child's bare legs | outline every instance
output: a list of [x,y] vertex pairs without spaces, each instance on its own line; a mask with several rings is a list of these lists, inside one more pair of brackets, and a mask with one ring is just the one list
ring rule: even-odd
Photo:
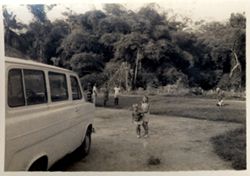
[[139,139],[141,131],[141,127],[140,126],[142,125],[138,124],[136,127],[137,138],[138,137]]
[[119,103],[119,99],[120,98],[116,97],[114,99],[114,105],[118,105]]
[[142,125],[144,129],[145,132],[144,135],[146,138],[148,135],[148,121],[144,121]]

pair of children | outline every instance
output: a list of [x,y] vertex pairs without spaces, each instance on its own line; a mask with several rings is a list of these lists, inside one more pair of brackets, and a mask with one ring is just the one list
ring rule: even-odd
[[144,129],[145,133],[144,132],[144,137],[148,137],[148,128],[149,118],[147,114],[149,114],[149,100],[147,96],[143,96],[142,103],[141,101],[140,107],[138,104],[134,104],[133,107],[132,117],[132,121],[136,126],[136,133],[138,138],[142,137],[141,136],[141,125]]

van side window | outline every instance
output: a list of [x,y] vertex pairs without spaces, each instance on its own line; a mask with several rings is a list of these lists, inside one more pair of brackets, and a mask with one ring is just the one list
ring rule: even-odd
[[24,70],[24,75],[25,89],[26,95],[27,105],[32,105],[36,104],[47,103],[47,96],[45,80],[44,72],[39,70]]
[[72,95],[72,99],[74,100],[78,100],[82,98],[82,96],[80,88],[76,77],[70,76],[71,83]]
[[52,102],[67,100],[68,98],[68,93],[66,77],[64,74],[52,72],[49,72],[49,80],[50,84],[51,98]]
[[25,105],[25,101],[23,88],[22,79],[22,73],[21,69],[12,69],[9,71],[8,80],[8,104],[10,107],[14,107],[23,106]]

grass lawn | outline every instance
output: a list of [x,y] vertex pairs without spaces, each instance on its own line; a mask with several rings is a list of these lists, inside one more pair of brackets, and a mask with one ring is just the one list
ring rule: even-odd
[[233,162],[232,163],[233,168],[239,170],[246,169],[246,130],[245,128],[241,128],[233,131],[228,132],[225,134],[221,135],[211,138],[212,144],[213,142],[215,152],[222,158],[225,160]]
[[[221,107],[216,107],[216,99],[196,97],[195,96],[189,97],[183,96],[185,97],[175,96],[149,96],[151,106],[150,111],[151,114],[160,115],[167,115],[179,117],[185,117],[199,119],[219,121],[225,121],[232,122],[241,123],[245,124],[246,118],[246,106],[245,101],[241,101],[225,100],[225,106]],[[131,109],[132,104],[141,102],[142,96],[121,96],[119,102],[118,106],[113,106],[113,98],[111,97],[107,105],[107,108]],[[100,97],[97,102],[97,106],[102,106],[102,98]]]
[[[221,107],[216,107],[216,99],[208,98],[204,97],[190,96],[162,96],[157,95],[155,96],[149,96],[151,106],[150,111],[151,114],[160,115],[164,115],[175,116],[176,118],[180,117],[200,119],[207,120],[218,121],[233,122],[242,124],[242,128],[238,129],[234,131],[230,131],[224,134],[217,136],[213,137],[211,140],[214,146],[214,150],[219,156],[225,160],[232,162],[232,167],[235,169],[246,169],[246,107],[246,102],[244,101],[225,100],[225,106]],[[118,106],[113,106],[113,99],[111,96],[106,108],[131,109],[132,104],[141,102],[142,96],[128,96],[121,96],[120,101]],[[97,101],[97,106],[102,106],[103,101],[101,97]]]

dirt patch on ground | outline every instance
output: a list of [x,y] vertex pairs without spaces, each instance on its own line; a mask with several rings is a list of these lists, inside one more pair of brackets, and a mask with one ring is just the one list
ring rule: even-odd
[[169,171],[204,170],[219,170],[232,169],[230,162],[223,161],[219,156],[214,153],[210,138],[234,129],[241,127],[241,124],[235,123],[216,121],[210,121],[176,117],[151,115],[149,124],[150,132],[149,138],[137,138],[135,132],[135,127],[131,121],[131,112],[128,110],[119,110],[103,108],[96,108],[96,116],[94,124],[96,132],[92,136],[92,148],[89,156],[78,162],[72,163],[66,167],[66,171]]

